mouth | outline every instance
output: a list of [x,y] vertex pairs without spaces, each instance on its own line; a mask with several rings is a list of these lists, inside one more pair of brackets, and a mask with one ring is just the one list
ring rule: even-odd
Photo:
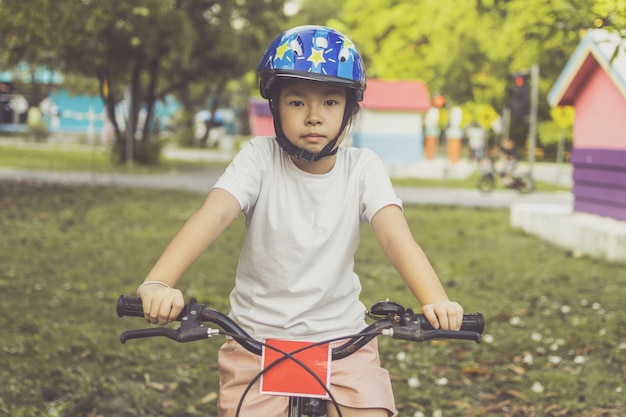
[[307,141],[312,142],[318,142],[324,139],[325,137],[324,135],[315,133],[309,133],[311,134],[302,135],[301,138]]

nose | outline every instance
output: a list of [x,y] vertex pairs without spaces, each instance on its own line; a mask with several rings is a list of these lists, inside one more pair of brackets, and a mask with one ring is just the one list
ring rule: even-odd
[[319,109],[315,106],[311,106],[308,112],[306,117],[305,122],[308,126],[316,126],[322,124],[322,119],[320,115]]

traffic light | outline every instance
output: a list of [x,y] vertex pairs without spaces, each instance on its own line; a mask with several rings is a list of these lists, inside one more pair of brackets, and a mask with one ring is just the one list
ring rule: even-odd
[[519,116],[526,116],[529,114],[530,106],[530,73],[514,73],[509,75],[509,81],[507,90],[508,96],[508,103],[513,113]]
[[441,108],[444,106],[445,102],[445,98],[441,95],[435,95],[437,96],[433,97],[432,102],[433,106],[437,108]]

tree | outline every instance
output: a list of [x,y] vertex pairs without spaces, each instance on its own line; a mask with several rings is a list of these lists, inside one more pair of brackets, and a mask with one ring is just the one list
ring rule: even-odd
[[53,22],[60,22],[62,18],[50,0],[1,0],[0,5],[0,68],[11,71],[21,65],[26,66],[28,71],[23,78],[14,79],[14,90],[26,92],[25,96],[31,106],[36,106],[51,92],[52,84],[50,80],[43,79],[39,76],[42,72],[37,70],[53,70],[59,68],[61,64],[59,57],[53,52],[59,38]]
[[[579,41],[582,30],[594,26],[594,21],[599,19],[603,22],[624,22],[623,0],[555,0],[548,2],[541,0],[454,0],[409,2],[397,0],[347,0],[339,17],[331,21],[331,25],[349,34],[365,58],[368,77],[388,79],[420,79],[426,82],[431,92],[437,92],[445,96],[449,105],[470,103],[485,104],[501,110],[505,104],[508,74],[529,70],[533,64],[539,64],[541,70],[539,112],[540,119],[549,120],[549,110],[545,97]],[[519,130],[515,132],[522,142],[525,138],[524,123],[520,123]]]
[[327,25],[327,22],[333,18],[338,18],[342,13],[342,2],[335,0],[301,0],[297,11],[294,15],[290,16],[288,26],[292,27],[304,25]]
[[[90,0],[1,0],[0,31],[4,39],[19,39],[13,42],[4,42],[7,65],[25,61],[33,65],[49,65],[66,73],[98,78],[109,118],[115,129],[116,159],[121,162],[131,157],[142,163],[152,163],[158,154],[151,139],[154,104],[168,95],[185,90],[205,83],[215,88],[255,67],[250,64],[260,57],[270,37],[278,33],[284,17],[275,10],[282,10],[284,0],[138,0],[131,2],[116,0],[101,2]],[[121,102],[125,103],[127,110],[122,120],[115,116]],[[27,42],[29,38],[43,39],[42,44]],[[143,108],[146,116],[140,121],[140,112]],[[21,19],[11,23],[15,16]]]

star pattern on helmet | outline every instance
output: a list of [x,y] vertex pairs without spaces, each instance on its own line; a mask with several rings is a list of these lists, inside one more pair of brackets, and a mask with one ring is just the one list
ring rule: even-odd
[[341,37],[341,40],[342,38],[344,48],[348,48],[352,50],[356,50],[356,47],[354,43],[349,39],[345,37]]
[[274,60],[283,59],[285,53],[291,49],[287,42],[283,43],[276,49],[276,55],[274,59]]
[[323,55],[325,50],[321,49],[311,48],[311,55],[306,59],[314,64],[312,65],[316,67],[323,63],[327,63]]

